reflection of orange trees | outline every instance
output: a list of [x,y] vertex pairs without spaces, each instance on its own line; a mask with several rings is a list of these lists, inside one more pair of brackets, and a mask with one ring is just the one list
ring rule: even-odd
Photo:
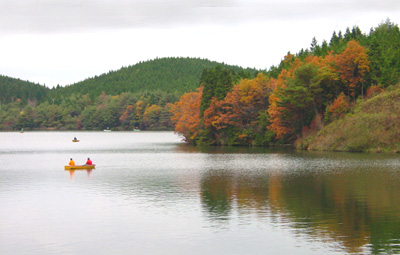
[[[379,179],[375,179],[379,175],[375,174],[373,179],[369,174],[361,175],[350,171],[337,174],[319,176],[310,174],[296,178],[292,180],[284,179],[282,183],[282,198],[284,199],[286,209],[296,224],[301,225],[305,223],[307,227],[312,229],[313,235],[334,240],[342,244],[347,251],[353,253],[360,253],[363,246],[369,243],[374,247],[380,246],[383,243],[387,243],[390,239],[398,238],[395,232],[386,231],[388,222],[394,223],[400,220],[399,210],[400,200],[398,196],[393,196],[393,187],[387,190],[387,186],[398,186],[398,180],[390,183],[389,185],[388,180],[392,179],[386,173]],[[291,196],[296,193],[295,197]]]
[[281,196],[282,194],[281,187],[281,175],[278,173],[274,173],[259,180],[253,177],[241,177],[234,181],[235,184],[232,195],[236,200],[237,205],[238,209],[244,212],[249,210],[254,211],[261,213],[267,210],[274,214],[279,214],[284,205],[283,203],[284,201]]
[[338,239],[351,253],[360,252],[360,247],[369,243],[370,231],[368,202],[364,200],[363,196],[356,194],[358,186],[355,182],[354,178],[347,176],[339,175],[337,176],[333,176],[330,182],[330,194],[329,194],[333,209],[335,209],[335,213],[330,220],[332,224],[327,224],[326,227],[334,239]]
[[266,173],[265,175],[243,176],[224,173],[211,173],[202,179],[201,187],[203,204],[212,215],[226,216],[230,214],[233,208],[238,208],[239,213],[255,212],[265,216],[265,213],[276,214],[286,222],[291,222],[291,226],[296,233],[306,233],[314,239],[325,241],[334,241],[341,244],[342,248],[351,253],[361,253],[367,244],[375,251],[384,251],[393,252],[390,242],[399,238],[400,232],[400,190],[400,177],[390,177],[388,172],[374,173],[372,179],[370,174],[360,175],[352,171],[320,175],[312,172],[299,174],[295,176],[278,171]]
[[269,179],[268,192],[269,190],[269,202],[272,208],[278,208],[282,206],[283,204],[282,205],[283,200],[281,196],[282,192],[282,184],[281,186],[282,180],[281,175],[278,173],[274,173],[276,174],[271,175]]
[[[367,175],[361,176],[357,176],[357,179],[352,176],[347,176],[346,181],[340,180],[338,176],[332,183],[336,185],[335,192],[333,195],[336,206],[340,211],[340,220],[349,227],[342,230],[344,235],[351,236],[355,246],[357,241],[362,242],[363,236],[368,237],[374,249],[386,249],[391,247],[383,247],[390,241],[399,238],[400,230],[400,198],[398,195],[400,191],[399,182],[399,177],[396,175],[390,176],[389,172],[377,172],[372,179]],[[349,197],[352,199],[345,199]]]
[[237,199],[238,208],[243,210],[248,209],[253,209],[257,211],[261,211],[266,209],[268,198],[268,187],[265,186],[266,183],[262,182],[257,183],[257,185],[249,185],[249,183],[253,183],[254,180],[250,177],[242,177],[235,181],[234,197],[238,198]]

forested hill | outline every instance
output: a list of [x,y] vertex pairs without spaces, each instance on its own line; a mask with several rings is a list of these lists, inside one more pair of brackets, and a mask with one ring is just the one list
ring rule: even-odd
[[[251,145],[274,146],[278,144],[292,144],[302,148],[328,150],[374,151],[399,151],[399,92],[396,88],[400,87],[400,28],[388,20],[375,28],[371,28],[369,34],[362,33],[358,27],[348,28],[344,34],[334,32],[330,41],[324,41],[320,45],[314,37],[310,49],[303,50],[295,55],[288,53],[278,67],[273,67],[268,72],[260,74],[254,79],[246,79],[227,87],[220,82],[224,77],[215,72],[205,76],[204,86],[194,92],[185,95],[171,107],[172,120],[175,125],[175,131],[183,135],[188,142],[197,145]],[[322,131],[315,142],[309,142],[309,137],[326,128],[330,130]],[[387,91],[375,99],[368,99]],[[363,100],[367,104],[359,105]]]
[[85,80],[65,87],[60,87],[50,92],[49,97],[58,98],[61,96],[65,98],[73,94],[89,95],[89,97],[94,98],[98,96],[103,92],[108,95],[118,95],[124,92],[140,93],[140,92],[161,90],[166,93],[176,93],[180,95],[186,92],[191,91],[198,87],[201,74],[203,70],[219,65],[232,70],[244,77],[248,78],[253,77],[257,74],[257,70],[249,68],[245,69],[237,66],[227,65],[205,59],[195,58],[172,58],[159,58],[152,60],[139,63],[135,65],[126,67],[97,76]]
[[39,101],[46,95],[49,90],[47,87],[27,81],[22,81],[22,80],[0,75],[0,102],[5,103],[9,103],[15,100],[19,100],[23,103],[21,104],[25,104],[29,101],[34,102]]
[[258,71],[254,69],[244,69],[237,66],[231,66],[203,59],[187,58],[162,58],[140,63],[85,80],[68,86],[49,89],[44,86],[6,77],[1,78],[0,85],[6,92],[1,91],[3,98],[0,113],[0,130],[14,130],[22,128],[26,130],[99,130],[106,128],[114,130],[130,130],[138,128],[142,130],[173,130],[171,119],[170,104],[179,100],[180,96],[186,92],[193,91],[200,86],[201,79],[208,72],[224,73],[234,81],[238,81],[244,78],[254,78]]

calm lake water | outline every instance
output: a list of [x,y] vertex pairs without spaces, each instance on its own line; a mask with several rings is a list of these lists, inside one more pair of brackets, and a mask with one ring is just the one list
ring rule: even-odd
[[[2,132],[0,136],[0,254],[175,254],[400,254],[400,155],[341,153],[319,153],[282,151],[259,148],[194,148],[182,143],[180,137],[170,132],[28,132],[22,133]],[[67,171],[63,169],[71,157],[80,165],[90,156],[97,168],[89,172],[85,170]],[[77,143],[71,142],[74,136],[81,140]]]

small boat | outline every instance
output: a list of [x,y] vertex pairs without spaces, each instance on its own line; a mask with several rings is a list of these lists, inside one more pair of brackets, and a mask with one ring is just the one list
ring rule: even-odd
[[73,139],[72,142],[79,142],[81,140],[79,140],[75,139],[77,140]]
[[85,169],[93,169],[95,168],[95,164],[91,165],[81,165],[71,166],[67,165],[63,168],[65,168],[65,170],[70,170]]
[[134,132],[139,132],[141,130],[139,129],[133,129]]

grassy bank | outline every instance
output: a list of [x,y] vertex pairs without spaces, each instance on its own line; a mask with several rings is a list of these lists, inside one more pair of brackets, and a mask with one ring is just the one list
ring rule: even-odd
[[400,87],[399,86],[382,93],[370,99],[359,101],[351,112],[346,115],[342,118],[333,122],[326,126],[316,134],[309,136],[302,140],[301,147],[310,150],[337,151],[372,152],[400,152]]

